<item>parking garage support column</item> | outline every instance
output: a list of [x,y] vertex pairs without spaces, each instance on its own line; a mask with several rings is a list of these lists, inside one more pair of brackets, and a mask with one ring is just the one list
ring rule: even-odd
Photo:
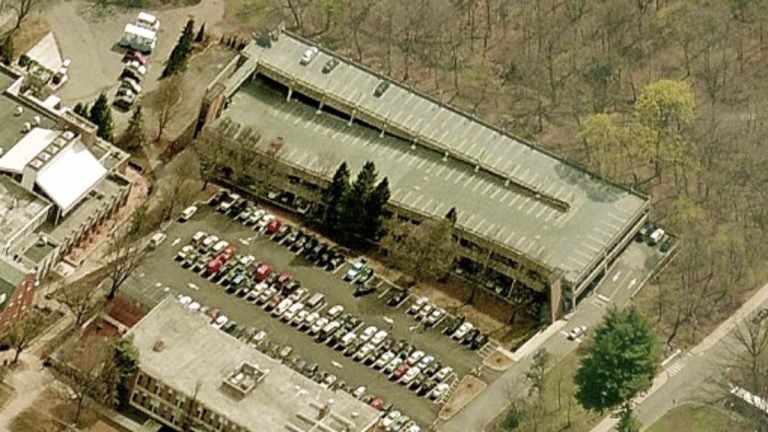
[[357,108],[353,108],[352,112],[350,113],[350,117],[348,122],[348,126],[350,126],[352,125],[355,118],[355,113],[356,115]]
[[320,114],[321,113],[324,106],[324,102],[325,101],[321,100],[319,101],[319,105],[316,111],[316,114]]
[[292,95],[293,91],[293,88],[290,86],[288,86],[288,90],[286,100],[288,102],[292,101],[291,100]]

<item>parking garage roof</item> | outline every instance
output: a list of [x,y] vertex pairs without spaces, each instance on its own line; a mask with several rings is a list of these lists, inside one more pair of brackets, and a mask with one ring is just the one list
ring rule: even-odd
[[[442,217],[453,205],[460,211],[459,223],[464,229],[500,243],[540,263],[563,272],[567,280],[576,281],[605,253],[605,248],[628,230],[630,224],[647,205],[647,198],[596,176],[561,158],[503,132],[463,112],[434,100],[410,88],[394,82],[378,98],[373,92],[384,78],[374,72],[322,49],[308,65],[302,65],[298,60],[311,44],[285,32],[267,48],[253,42],[246,47],[245,54],[256,62],[280,73],[298,92],[303,87],[331,95],[357,111],[385,121],[393,129],[407,130],[419,145],[403,147],[402,141],[395,146],[388,138],[372,134],[359,146],[360,137],[346,140],[327,139],[324,146],[318,146],[315,140],[286,140],[287,157],[300,165],[323,158],[323,154],[331,153],[356,168],[369,159],[375,160],[381,174],[389,177],[393,201],[402,206],[427,215]],[[233,97],[235,108],[229,115],[238,122],[247,124],[258,121],[258,116],[250,114],[253,92],[241,91]],[[333,57],[340,62],[330,73],[322,73],[323,67]],[[276,134],[288,136],[288,128]],[[347,133],[362,137],[363,132]],[[256,126],[263,130],[265,121]]]
[[[140,368],[150,376],[189,396],[194,395],[197,387],[197,400],[212,410],[249,430],[269,431],[288,430],[297,431],[320,430],[330,432],[346,430],[343,426],[349,426],[349,431],[367,431],[379,417],[378,411],[341,390],[337,392],[327,389],[235,338],[211,326],[206,315],[188,310],[170,296],[160,303],[134,326],[129,332],[139,352]],[[224,390],[223,382],[228,375],[245,363],[255,365],[266,374],[263,380],[245,396],[239,397]],[[319,425],[313,424],[318,415],[317,406],[331,400],[331,414]],[[343,425],[340,416],[350,423]]]

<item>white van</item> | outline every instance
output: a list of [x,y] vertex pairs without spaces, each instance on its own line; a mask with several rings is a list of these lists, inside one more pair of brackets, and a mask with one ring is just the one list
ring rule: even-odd
[[149,245],[153,249],[157,247],[167,238],[166,234],[161,232],[157,232],[150,238]]
[[317,293],[312,296],[309,299],[306,303],[306,307],[309,309],[313,309],[323,303],[325,298],[324,294],[320,293]]
[[152,30],[156,32],[159,30],[160,25],[159,21],[157,17],[151,14],[144,12],[140,12],[137,17],[135,24],[142,27]]
[[190,206],[183,210],[179,218],[180,223],[181,222],[185,222],[187,221],[195,215],[198,210],[197,206],[192,205],[194,206]]

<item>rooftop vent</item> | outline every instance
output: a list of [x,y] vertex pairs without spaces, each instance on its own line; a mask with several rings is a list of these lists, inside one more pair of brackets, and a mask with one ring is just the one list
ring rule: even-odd
[[25,122],[22,127],[22,132],[24,132],[25,133],[30,131],[32,127],[31,123],[29,122]]
[[69,140],[73,139],[75,136],[75,135],[72,131],[66,130],[68,131],[64,131],[62,135],[64,139]]
[[225,387],[231,390],[233,393],[242,398],[251,392],[266,376],[269,372],[269,369],[263,370],[256,365],[244,362],[227,376],[224,381]]
[[37,126],[41,123],[41,116],[39,115],[35,115],[33,119],[34,121],[34,125]]
[[52,155],[46,151],[44,151],[40,153],[38,157],[45,162],[49,161],[52,157]]
[[159,339],[153,344],[152,349],[155,352],[161,352],[164,350],[165,346],[164,341],[161,339]]
[[30,162],[30,164],[33,168],[38,169],[42,167],[43,163],[44,162],[38,159],[34,159],[34,160]]
[[24,108],[21,106],[17,106],[14,111],[14,115],[16,116],[20,116],[24,111]]

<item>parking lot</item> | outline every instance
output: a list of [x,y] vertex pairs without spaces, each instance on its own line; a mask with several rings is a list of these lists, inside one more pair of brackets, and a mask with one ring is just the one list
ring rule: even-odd
[[[472,350],[443,334],[442,330],[454,321],[454,317],[442,316],[430,329],[425,326],[426,317],[419,321],[406,312],[416,299],[407,297],[395,308],[386,303],[397,290],[374,277],[367,286],[376,286],[376,291],[363,296],[354,296],[355,289],[363,286],[341,280],[357,257],[351,257],[333,272],[322,269],[251,227],[204,204],[188,222],[173,222],[167,233],[167,239],[154,250],[126,283],[124,291],[150,305],[169,295],[185,295],[205,306],[219,310],[230,319],[237,322],[241,332],[250,330],[244,338],[249,339],[255,330],[265,330],[268,344],[262,343],[260,348],[274,353],[287,345],[293,350],[285,359],[289,366],[302,360],[306,363],[317,362],[319,375],[334,374],[337,380],[334,385],[345,384],[351,391],[365,385],[365,395],[382,399],[387,403],[391,403],[422,425],[430,424],[460,377],[481,365],[482,357],[492,350],[487,346]],[[390,375],[383,373],[324,343],[275,317],[262,306],[247,301],[248,296],[228,293],[222,282],[216,283],[173,260],[177,253],[199,231],[213,234],[237,248],[235,259],[252,254],[256,259],[250,268],[255,270],[258,262],[268,262],[276,273],[288,273],[307,290],[303,302],[317,292],[325,295],[325,304],[318,309],[320,315],[325,315],[335,305],[342,305],[345,312],[360,319],[353,329],[359,337],[369,325],[387,332],[393,343],[400,342],[414,345],[411,351],[421,351],[434,357],[441,368],[448,366],[453,370],[444,381],[451,388],[433,400],[426,395],[390,379]],[[483,380],[496,379],[496,373],[484,369]],[[338,338],[348,332],[343,331],[333,335]],[[349,344],[358,349],[365,343]]]

